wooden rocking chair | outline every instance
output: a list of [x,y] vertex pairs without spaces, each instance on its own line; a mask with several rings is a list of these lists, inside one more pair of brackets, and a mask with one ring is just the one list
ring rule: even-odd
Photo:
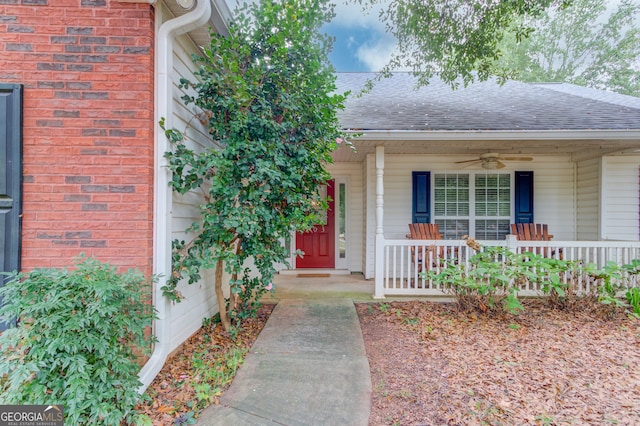
[[[430,269],[432,265],[438,263],[440,258],[444,258],[444,247],[440,247],[440,250],[433,250],[436,248],[427,246],[424,251],[419,246],[417,251],[415,246],[410,248],[413,256],[413,260],[418,266],[418,271],[421,272],[423,265],[426,265],[427,269]],[[406,235],[407,239],[420,240],[442,240],[442,235],[437,224],[425,223],[410,223],[409,228],[411,233]],[[422,257],[423,253],[428,257],[432,257],[432,262],[424,262]]]
[[[511,224],[511,230],[513,235],[515,235],[517,240],[522,241],[551,241],[554,236],[548,233],[548,224],[526,223],[518,223],[516,224]],[[524,250],[537,254],[541,254],[546,257],[555,257],[556,252],[555,250],[551,251],[544,247],[529,247]],[[562,259],[562,251],[560,248],[559,251],[560,259]]]

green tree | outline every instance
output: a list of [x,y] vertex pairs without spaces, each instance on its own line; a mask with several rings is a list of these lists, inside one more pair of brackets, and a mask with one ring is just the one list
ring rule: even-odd
[[[201,207],[202,220],[193,224],[188,231],[196,234],[192,241],[174,241],[173,274],[164,288],[166,294],[176,300],[180,298],[175,286],[184,276],[191,283],[200,279],[202,269],[216,267],[215,286],[222,322],[227,330],[253,311],[255,299],[271,287],[275,263],[284,262],[289,253],[282,244],[292,230],[308,230],[318,218],[318,208],[326,208],[326,202],[318,197],[316,189],[330,178],[324,166],[331,161],[331,152],[345,140],[337,119],[337,110],[343,107],[345,96],[335,94],[335,76],[327,57],[332,40],[319,32],[320,26],[333,17],[333,9],[323,0],[265,0],[243,8],[236,16],[228,37],[214,36],[203,57],[195,58],[199,68],[196,82],[182,81],[183,86],[194,90],[197,95],[185,97],[186,102],[197,106],[202,112],[199,118],[208,126],[213,144],[202,151],[194,151],[188,147],[182,133],[174,129],[165,130],[175,149],[167,154],[173,176],[171,187],[180,193],[201,189],[205,200]],[[230,285],[232,296],[226,306],[222,291],[223,266],[231,276]],[[248,266],[251,259],[254,270]]]
[[[380,17],[386,24],[387,31],[397,39],[398,46],[390,61],[380,74],[386,75],[398,68],[409,68],[418,78],[420,85],[427,85],[430,78],[436,75],[455,86],[461,81],[466,84],[477,78],[485,79],[501,70],[494,66],[500,55],[500,43],[506,29],[518,24],[514,28],[518,38],[526,36],[530,29],[516,18],[538,16],[549,7],[558,8],[564,7],[570,0],[392,0],[381,12]],[[365,5],[382,3],[386,0],[356,0]]]
[[608,11],[606,0],[574,0],[572,4],[563,10],[543,13],[539,18],[531,21],[519,20],[519,25],[527,24],[535,30],[526,38],[517,39],[515,33],[507,33],[500,47],[502,55],[496,66],[510,71],[513,78],[523,81],[536,82],[567,82],[600,89],[607,89],[630,95],[640,96],[640,5],[637,1],[623,0],[615,5],[615,9]]

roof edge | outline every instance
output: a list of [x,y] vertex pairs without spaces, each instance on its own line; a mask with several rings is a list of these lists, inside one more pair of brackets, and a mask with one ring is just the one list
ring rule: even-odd
[[640,129],[620,130],[551,130],[482,130],[460,131],[436,130],[413,131],[399,130],[368,130],[346,129],[347,134],[360,134],[355,140],[455,140],[512,140],[516,139],[537,140],[569,140],[582,139],[589,140],[604,139],[629,140],[640,139]]

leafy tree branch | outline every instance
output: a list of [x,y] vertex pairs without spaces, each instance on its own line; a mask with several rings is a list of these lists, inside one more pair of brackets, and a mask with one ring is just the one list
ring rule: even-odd
[[[275,263],[284,263],[289,254],[282,243],[294,231],[309,230],[317,220],[317,205],[327,205],[317,194],[317,188],[330,178],[324,166],[332,161],[330,153],[346,140],[337,120],[337,110],[343,107],[345,95],[335,94],[335,77],[327,57],[331,44],[330,38],[319,33],[320,25],[333,17],[333,9],[323,0],[268,0],[246,6],[235,16],[228,38],[213,34],[211,43],[200,57],[194,58],[198,67],[195,81],[181,80],[181,87],[195,91],[195,96],[185,96],[184,100],[202,112],[199,117],[210,133],[211,147],[195,151],[179,130],[167,128],[166,133],[174,148],[166,154],[173,177],[170,184],[174,191],[181,194],[196,190],[206,194],[200,207],[201,220],[193,223],[187,231],[195,236],[190,242],[173,241],[173,274],[163,289],[174,301],[182,298],[176,289],[182,278],[192,283],[201,279],[203,270],[216,267],[215,286],[223,325],[228,329],[253,312],[255,302],[271,285]],[[231,298],[226,301],[222,295],[223,267],[230,275]]]

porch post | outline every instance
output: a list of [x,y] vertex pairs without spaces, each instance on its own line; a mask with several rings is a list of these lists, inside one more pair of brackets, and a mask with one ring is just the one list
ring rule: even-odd
[[507,236],[506,234],[507,247],[511,252],[516,253],[516,251],[518,244],[517,240],[516,235],[508,234]]
[[374,267],[375,275],[375,282],[374,299],[381,299],[385,297],[383,285],[384,281],[384,235],[383,231],[384,201],[384,146],[376,146],[376,171],[376,221],[375,254],[375,263]]

